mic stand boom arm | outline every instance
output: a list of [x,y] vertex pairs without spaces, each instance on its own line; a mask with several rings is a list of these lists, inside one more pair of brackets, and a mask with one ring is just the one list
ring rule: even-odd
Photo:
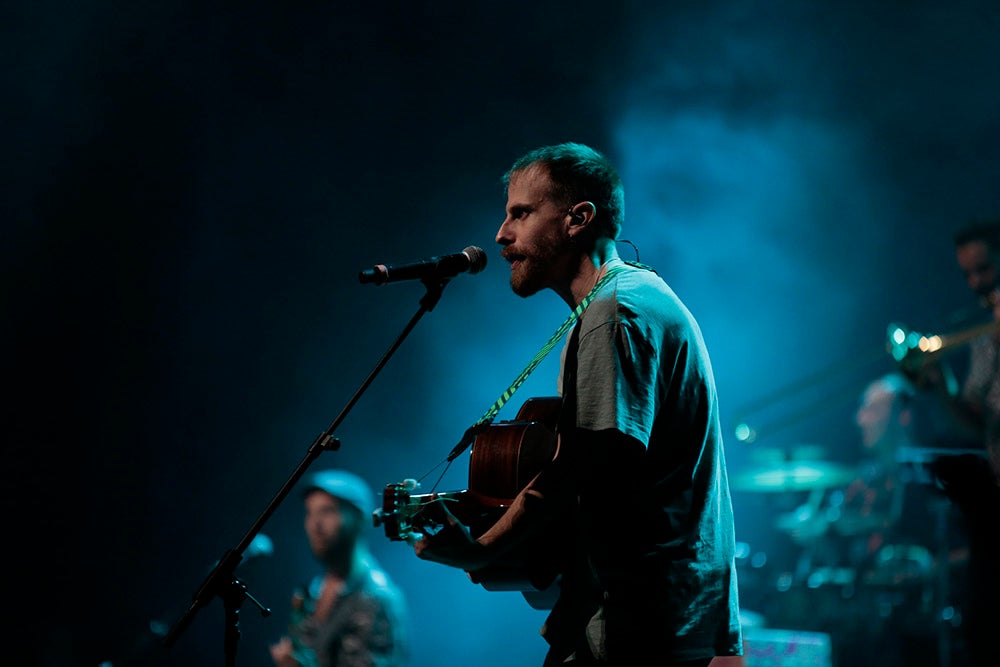
[[227,550],[193,596],[191,605],[165,636],[163,642],[167,648],[171,647],[191,623],[197,612],[217,596],[223,601],[226,617],[224,632],[224,653],[226,667],[234,667],[240,633],[239,626],[240,608],[244,599],[250,599],[266,618],[271,611],[249,593],[246,585],[234,574],[243,554],[258,533],[315,459],[325,451],[339,450],[340,444],[333,434],[424,314],[433,310],[450,278],[429,277],[421,280],[428,290],[420,301],[420,307],[327,429],[316,437],[302,460],[235,547]]

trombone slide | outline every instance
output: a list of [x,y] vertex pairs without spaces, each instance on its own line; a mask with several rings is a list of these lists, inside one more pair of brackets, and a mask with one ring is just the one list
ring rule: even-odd
[[924,335],[910,330],[899,324],[890,324],[888,328],[888,347],[891,354],[897,362],[905,367],[916,370],[933,362],[942,355],[970,342],[983,335],[997,333],[1000,329],[1000,321],[991,321],[967,329],[949,334]]

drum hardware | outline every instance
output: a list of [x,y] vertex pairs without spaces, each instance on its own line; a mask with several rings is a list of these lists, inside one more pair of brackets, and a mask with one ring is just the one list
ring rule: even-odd
[[[841,587],[844,591],[851,591],[857,579],[857,574],[855,568],[843,567],[822,566],[814,569],[808,576],[805,583],[808,588],[815,589],[825,586],[831,585]],[[849,597],[851,592],[848,592],[844,597]]]
[[894,587],[926,584],[932,581],[935,565],[933,556],[926,547],[915,544],[890,544],[882,547],[875,555],[873,566],[864,576],[864,582],[869,585]]

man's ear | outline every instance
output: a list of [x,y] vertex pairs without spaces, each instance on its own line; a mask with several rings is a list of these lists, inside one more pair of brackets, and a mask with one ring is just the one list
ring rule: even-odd
[[566,213],[569,217],[569,233],[574,236],[583,233],[590,225],[597,213],[597,208],[592,202],[586,201],[582,201],[571,208]]
[[586,225],[590,223],[596,215],[596,207],[591,201],[584,201],[576,204],[568,210],[568,214],[571,219],[571,225]]

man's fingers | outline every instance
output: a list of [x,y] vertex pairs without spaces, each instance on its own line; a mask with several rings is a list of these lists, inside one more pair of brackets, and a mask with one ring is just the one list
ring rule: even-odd
[[463,525],[451,511],[447,506],[447,503],[441,501],[440,506],[444,514],[446,519],[451,526],[461,526]]

